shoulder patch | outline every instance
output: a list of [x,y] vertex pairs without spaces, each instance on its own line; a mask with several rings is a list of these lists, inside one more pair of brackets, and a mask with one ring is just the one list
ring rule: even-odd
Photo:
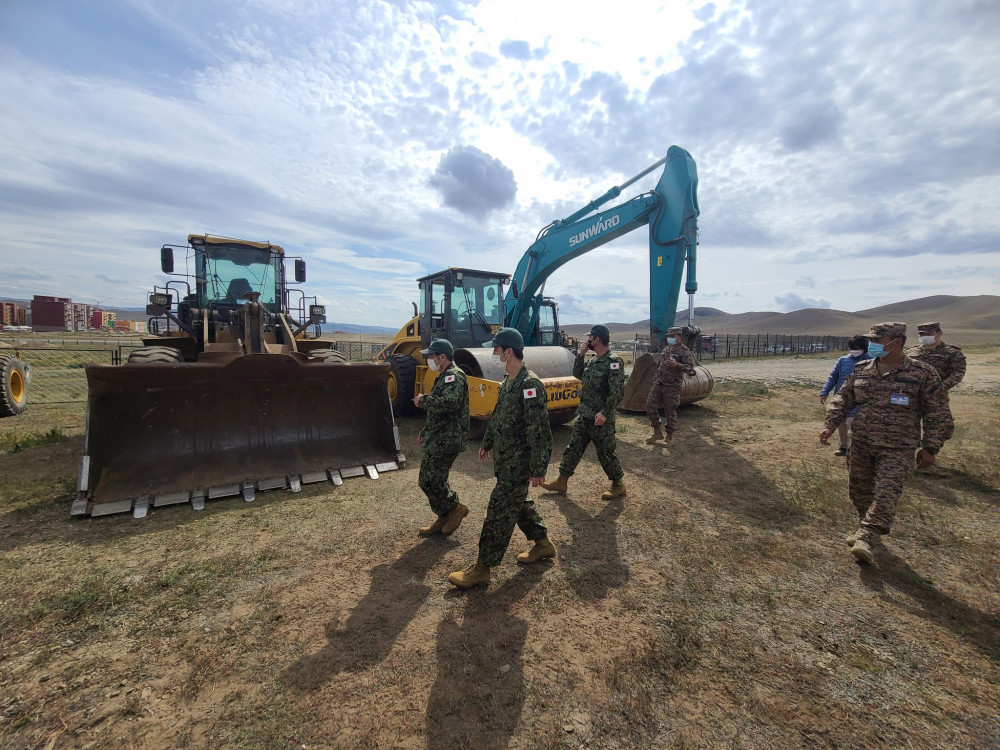
[[537,388],[527,388],[523,390],[523,397],[526,399],[533,398],[537,398]]
[[618,362],[612,362],[610,365],[610,369],[615,370],[620,369],[620,363]]
[[446,383],[450,383],[455,381],[456,379],[455,375],[446,375],[444,379],[445,384]]

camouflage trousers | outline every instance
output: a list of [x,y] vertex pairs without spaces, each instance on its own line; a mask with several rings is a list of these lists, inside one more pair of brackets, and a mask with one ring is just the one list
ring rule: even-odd
[[664,430],[667,435],[672,435],[676,429],[677,411],[680,401],[680,384],[672,385],[663,385],[654,383],[647,397],[645,411],[653,428],[659,427],[660,423],[659,411],[662,407],[664,414],[663,422]]
[[508,473],[497,476],[497,483],[491,494],[479,542],[478,562],[493,567],[499,565],[509,544],[515,525],[524,533],[528,540],[535,541],[547,536],[547,530],[534,506],[534,502],[528,497],[529,477],[526,471],[514,474]]
[[873,528],[883,534],[888,534],[897,511],[905,480],[913,474],[915,457],[913,449],[890,449],[872,446],[860,441],[855,437],[848,451],[849,495],[861,521],[861,526]]
[[594,424],[593,417],[578,417],[574,422],[572,435],[559,467],[559,475],[572,476],[590,442],[594,443],[598,459],[608,478],[612,481],[620,480],[624,474],[616,452],[617,442],[614,418],[608,420],[600,428]]
[[439,516],[445,515],[458,505],[459,499],[456,493],[450,487],[448,481],[450,470],[458,455],[458,451],[446,450],[436,447],[432,444],[427,444],[424,449],[419,471],[418,483],[420,488],[428,497],[432,511]]

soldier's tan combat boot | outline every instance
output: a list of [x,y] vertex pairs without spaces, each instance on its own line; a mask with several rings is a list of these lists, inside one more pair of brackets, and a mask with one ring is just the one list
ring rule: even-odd
[[671,445],[672,441],[672,433],[666,433],[664,436],[663,441],[665,446],[667,446]]
[[446,520],[441,531],[444,536],[448,536],[457,530],[465,516],[469,514],[469,507],[459,502],[445,517]]
[[547,536],[535,541],[532,548],[518,555],[517,562],[523,565],[536,563],[542,560],[555,557],[556,551],[554,546]]
[[431,536],[439,534],[442,530],[447,522],[448,516],[447,514],[437,517],[434,523],[428,526],[424,526],[419,529],[418,534],[421,536]]
[[877,545],[881,535],[877,532],[870,529],[864,529],[852,547],[851,552],[854,557],[860,562],[867,564],[872,564],[874,560],[873,548]]
[[552,482],[544,482],[540,485],[542,489],[551,492],[555,492],[564,495],[567,493],[568,476],[560,474],[559,478]]
[[853,547],[860,537],[864,535],[865,531],[862,527],[853,533],[845,537],[844,540],[848,547]]
[[602,500],[610,500],[618,498],[625,497],[627,493],[626,487],[621,479],[613,481],[610,489],[602,494]]
[[648,444],[653,444],[660,440],[664,440],[664,435],[659,425],[654,428],[653,435],[644,441]]
[[450,583],[460,589],[468,589],[480,585],[489,583],[491,572],[490,567],[484,564],[478,562],[465,570],[451,573],[448,578]]

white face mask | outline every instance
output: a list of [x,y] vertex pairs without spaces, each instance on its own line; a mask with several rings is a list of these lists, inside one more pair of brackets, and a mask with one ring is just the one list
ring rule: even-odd
[[502,359],[502,355],[494,353],[492,356],[493,363],[498,365],[502,365],[503,363]]
[[859,357],[861,356],[865,353],[864,350],[854,349],[850,350],[849,351],[849,355],[853,357]]
[[428,367],[433,371],[437,373],[440,369],[437,359],[428,359]]
[[920,336],[919,339],[920,344],[924,346],[932,346],[935,342],[935,335],[929,336]]

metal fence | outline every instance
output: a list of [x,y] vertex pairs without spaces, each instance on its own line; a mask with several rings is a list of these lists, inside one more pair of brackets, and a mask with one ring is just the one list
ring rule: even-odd
[[[699,361],[733,358],[746,358],[772,356],[782,356],[832,352],[847,352],[849,336],[778,334],[713,334],[696,338],[692,351]],[[649,338],[637,335],[632,347],[635,354],[649,350]]]
[[43,346],[19,346],[1,351],[17,353],[21,360],[30,366],[30,380],[28,386],[28,404],[59,404],[85,401],[87,396],[86,365],[91,364],[117,365],[127,360],[128,350],[141,345],[141,342],[130,343],[110,342],[105,346],[83,347],[65,347],[57,345]]
[[357,362],[368,362],[373,361],[381,350],[385,347],[385,343],[354,341],[336,341],[332,348],[343,353],[347,357],[348,361]]

